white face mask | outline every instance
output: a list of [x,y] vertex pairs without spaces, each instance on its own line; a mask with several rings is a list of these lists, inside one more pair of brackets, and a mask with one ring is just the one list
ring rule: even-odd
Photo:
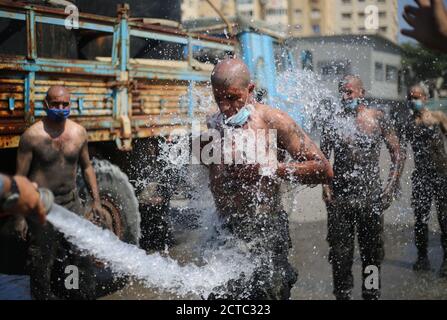
[[236,127],[240,127],[244,125],[248,120],[250,116],[253,109],[253,105],[251,104],[247,104],[248,100],[248,95],[247,98],[244,104],[244,108],[243,106],[237,113],[230,117],[225,119],[224,122],[226,125]]

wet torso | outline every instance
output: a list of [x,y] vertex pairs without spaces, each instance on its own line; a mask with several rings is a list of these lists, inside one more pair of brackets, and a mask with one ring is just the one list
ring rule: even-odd
[[430,174],[439,173],[447,177],[447,154],[444,142],[444,136],[439,123],[437,123],[429,111],[426,111],[419,115],[410,117],[410,123],[408,127],[407,137],[413,149],[415,166],[415,170],[422,173]]
[[56,195],[64,195],[76,188],[76,174],[81,150],[86,140],[83,128],[68,119],[65,128],[62,133],[55,133],[45,130],[43,121],[39,123],[35,131],[32,148],[33,157],[29,173],[29,178],[34,181],[41,187],[45,187],[51,190]]
[[[236,213],[253,214],[264,212],[275,212],[280,209],[280,202],[279,191],[280,183],[276,180],[268,176],[257,177],[253,179],[246,179],[248,170],[253,168],[253,164],[234,164],[237,151],[237,148],[233,145],[232,151],[233,159],[233,164],[213,164],[209,166],[211,189],[219,214],[226,216]],[[250,130],[254,130],[255,134],[268,134],[268,125],[264,119],[263,114],[266,107],[261,105],[257,105],[251,114],[248,121],[243,127],[237,129]],[[221,115],[219,119],[208,126],[220,131],[222,137],[226,136],[223,129],[233,131],[235,130],[221,125],[222,121]],[[278,161],[281,161],[282,155],[278,153]],[[223,138],[217,144],[223,145]],[[249,147],[255,148],[255,145]]]
[[371,198],[371,196],[376,196],[380,189],[381,184],[380,180],[379,161],[381,145],[383,140],[380,120],[377,115],[377,111],[365,108],[360,110],[356,114],[346,115],[331,127],[330,131],[334,154],[334,178],[332,183],[335,197],[344,198],[360,199]]

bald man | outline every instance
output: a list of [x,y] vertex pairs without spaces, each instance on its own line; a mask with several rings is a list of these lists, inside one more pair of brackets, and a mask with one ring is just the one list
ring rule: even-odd
[[415,271],[430,271],[430,264],[427,251],[428,241],[428,223],[430,216],[431,205],[434,199],[436,205],[441,234],[441,242],[444,254],[443,262],[439,273],[440,277],[447,277],[447,154],[444,139],[447,132],[447,116],[440,111],[434,113],[426,108],[428,96],[427,90],[419,85],[415,85],[408,90],[407,101],[409,117],[404,132],[405,141],[411,144],[413,150],[415,167],[412,176],[412,205],[415,216],[415,240],[418,256],[413,266]]
[[[85,215],[84,209],[81,204],[76,188],[76,177],[79,164],[81,167],[83,176],[90,190],[93,201],[93,213],[99,216],[103,214],[95,174],[89,156],[86,131],[83,127],[68,119],[71,105],[69,92],[64,86],[54,86],[49,88],[44,102],[44,106],[47,116],[27,129],[23,134],[20,140],[17,157],[17,175],[25,176],[36,183],[41,187],[47,188],[54,193],[56,203],[81,216]],[[53,229],[50,223],[42,227],[26,221],[23,217],[18,217],[17,227],[24,239],[27,234],[27,225],[30,225],[31,242],[29,251],[31,284],[32,293],[35,298],[40,299],[62,298],[56,296],[52,283],[51,275],[53,271],[57,256],[63,246],[68,247],[61,234]],[[81,274],[80,280],[84,285],[87,275]],[[66,279],[64,275],[61,279]]]
[[[250,162],[242,156],[243,162],[222,162],[209,164],[211,189],[219,215],[223,221],[224,228],[228,230],[238,239],[246,243],[253,260],[256,264],[256,268],[252,276],[248,278],[243,277],[229,283],[226,287],[216,289],[215,298],[236,299],[289,299],[290,291],[297,279],[297,274],[288,261],[288,253],[291,246],[288,225],[288,214],[281,208],[280,189],[281,179],[294,180],[306,184],[328,183],[332,176],[332,169],[328,161],[317,147],[287,113],[257,102],[253,95],[254,86],[251,82],[248,67],[240,59],[225,59],[217,64],[212,72],[211,81],[215,99],[220,111],[208,120],[208,128],[220,132],[221,139],[213,142],[221,147],[229,136],[253,133],[259,140],[254,141],[249,147],[262,148],[276,144],[278,151],[268,164],[260,161]],[[236,155],[240,146],[235,140],[228,143],[231,156]],[[266,138],[270,131],[276,133],[276,141]],[[286,154],[290,155],[292,160],[285,163]],[[265,137],[266,144],[259,143]]]
[[[380,274],[380,266],[384,255],[382,236],[383,228],[382,212],[391,205],[392,196],[397,185],[402,163],[398,139],[394,132],[385,124],[384,112],[367,107],[365,100],[365,91],[361,79],[356,76],[348,75],[339,83],[339,91],[341,98],[342,110],[340,115],[335,117],[323,130],[320,147],[328,159],[334,151],[334,178],[331,184],[323,186],[323,199],[326,204],[328,215],[328,226],[329,258],[333,271],[334,294],[337,299],[343,300],[350,299],[353,286],[352,266],[353,262],[355,233],[357,232],[361,258],[363,280],[362,293],[363,299],[378,299],[380,295],[380,280],[366,286],[365,279],[374,271],[377,281]],[[383,191],[380,179],[379,159],[381,146],[385,141],[390,153],[392,162],[387,183]]]

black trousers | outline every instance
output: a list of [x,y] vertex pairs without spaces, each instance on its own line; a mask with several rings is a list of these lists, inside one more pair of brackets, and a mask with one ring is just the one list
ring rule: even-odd
[[[63,234],[58,231],[48,222],[44,227],[33,220],[29,220],[30,232],[30,244],[28,254],[27,266],[30,276],[31,293],[34,299],[42,300],[63,299],[93,299],[95,290],[95,279],[91,269],[92,259],[83,255],[72,245],[64,238]],[[55,197],[55,202],[69,210],[81,216],[84,216],[84,210],[75,190],[65,195]],[[72,272],[66,273],[66,267],[70,265],[77,267],[78,271],[79,289],[67,289],[65,281]]]
[[427,254],[428,240],[428,224],[430,217],[431,206],[433,202],[435,202],[441,233],[441,243],[444,253],[444,258],[447,258],[447,177],[443,177],[433,171],[427,172],[423,172],[415,170],[412,176],[412,183],[413,187],[412,194],[412,205],[415,216],[415,242],[419,255],[423,256]]
[[[357,234],[362,264],[362,278],[363,280],[362,291],[364,299],[375,299],[380,297],[380,273],[381,263],[384,257],[383,234],[383,217],[381,214],[380,205],[370,205],[365,207],[355,206],[351,206],[348,204],[334,203],[327,207],[328,217],[328,232],[327,239],[329,243],[329,262],[332,264],[333,276],[334,293],[336,297],[344,294],[350,294],[354,284],[353,281],[352,269],[355,243],[355,235]],[[370,270],[370,266],[377,267],[379,277],[377,288],[365,288],[365,281],[369,273],[365,273],[365,270]]]
[[282,300],[289,299],[292,287],[297,280],[297,273],[288,260],[288,254],[291,247],[291,241],[289,232],[288,217],[287,212],[280,210],[275,212],[248,214],[234,214],[227,219],[224,224],[224,228],[226,229],[238,239],[247,243],[250,250],[251,257],[256,264],[255,269],[250,277],[243,274],[237,279],[229,281],[225,286],[216,288],[214,293],[209,298],[240,300]]

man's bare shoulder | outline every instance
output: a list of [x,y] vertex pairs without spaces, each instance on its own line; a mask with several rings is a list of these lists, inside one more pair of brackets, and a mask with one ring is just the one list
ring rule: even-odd
[[20,140],[19,147],[23,148],[24,147],[31,147],[35,145],[40,143],[45,137],[46,135],[45,131],[43,127],[43,123],[42,121],[38,121],[25,130],[23,134],[21,135]]
[[81,125],[69,119],[67,119],[67,123],[66,123],[71,134],[81,137],[87,137],[87,130]]
[[22,138],[38,138],[39,136],[43,136],[45,133],[44,127],[42,121],[37,121],[37,122],[31,125],[30,127],[26,129],[22,135]]
[[293,120],[288,113],[284,111],[277,108],[272,107],[268,105],[258,103],[255,107],[256,111],[258,111],[262,116],[265,122],[269,124],[275,125],[297,125]]

